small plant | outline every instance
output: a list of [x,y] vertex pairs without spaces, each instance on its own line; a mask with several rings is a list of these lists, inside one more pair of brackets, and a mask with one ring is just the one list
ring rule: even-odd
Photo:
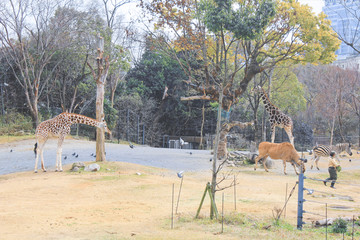
[[341,218],[337,218],[339,219],[334,220],[332,227],[332,232],[335,233],[343,233],[347,232],[347,221]]
[[278,226],[279,225],[279,221],[282,213],[282,209],[280,208],[274,207],[274,209],[272,211],[274,222],[275,226]]

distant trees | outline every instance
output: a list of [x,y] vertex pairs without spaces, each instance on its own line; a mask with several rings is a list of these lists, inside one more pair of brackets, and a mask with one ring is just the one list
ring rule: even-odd
[[[173,135],[177,136],[186,135],[198,135],[200,132],[200,113],[201,103],[187,102],[180,101],[180,97],[184,96],[187,92],[188,88],[183,80],[187,78],[178,62],[163,52],[155,50],[150,40],[142,57],[126,75],[126,80],[122,89],[123,95],[134,95],[140,97],[142,104],[142,111],[138,111],[130,105],[125,105],[119,110],[126,114],[128,108],[136,112],[140,118],[140,124],[145,124],[149,135],[157,135],[157,140],[151,143],[158,145],[163,142],[159,137],[163,135]],[[153,104],[152,114],[148,116],[144,113],[149,111]],[[209,130],[211,123],[207,122],[205,127]],[[149,109],[144,112],[141,112],[145,109]],[[123,114],[122,118],[125,120]]]
[[354,121],[357,117],[357,108],[359,101],[358,97],[359,93],[359,74],[356,70],[346,69],[346,70],[336,66],[326,65],[328,66],[309,66],[299,67],[296,71],[300,81],[306,86],[305,91],[305,96],[307,100],[307,105],[306,109],[307,113],[305,119],[313,128],[316,135],[324,135],[329,134],[331,142],[335,143],[333,139],[335,134],[340,137],[336,141],[336,142],[349,141],[346,137],[356,127],[358,120]]
[[[95,84],[91,80],[91,75],[87,63],[90,55],[94,53],[95,35],[100,32],[108,41],[107,54],[112,54],[114,67],[110,72],[111,102],[113,102],[115,89],[120,78],[129,67],[128,52],[116,43],[111,42],[111,37],[107,36],[113,31],[107,28],[106,22],[95,9],[82,11],[74,9],[73,1],[42,2],[29,0],[12,0],[7,2],[2,2],[0,9],[0,39],[2,46],[0,50],[2,59],[6,61],[6,65],[12,70],[12,75],[22,89],[26,106],[33,119],[34,126],[38,125],[40,116],[49,115],[44,118],[52,117],[52,109],[56,108],[64,111],[84,113],[95,100]],[[114,11],[112,11],[109,21],[116,22]],[[3,73],[8,75],[9,71],[4,66]]]
[[[52,24],[50,17],[54,15],[57,7],[66,5],[68,3],[59,1],[55,3],[51,1],[40,3],[36,1],[14,0],[1,2],[0,9],[0,39],[2,46],[1,50],[5,59],[10,67],[17,82],[22,88],[26,98],[26,104],[33,119],[35,127],[38,123],[38,100],[45,90],[48,82],[49,82],[56,67],[59,62],[53,62],[53,56],[60,47],[59,42],[66,36],[62,35],[66,27],[68,26],[66,22],[58,22],[58,24]],[[50,66],[51,61],[53,63],[51,68]]]
[[[139,135],[144,130],[145,143],[161,147],[163,135],[202,135],[215,133],[216,122],[257,120],[255,141],[260,141],[260,127],[266,125],[262,104],[248,92],[255,85],[260,84],[269,89],[269,95],[274,104],[300,122],[305,122],[306,127],[314,129],[316,134],[329,134],[334,123],[334,135],[345,136],[349,131],[348,126],[354,126],[354,116],[359,119],[359,100],[357,76],[354,72],[307,65],[294,70],[302,86],[291,71],[296,63],[314,62],[325,65],[335,59],[334,51],[340,43],[323,14],[314,16],[308,7],[300,5],[297,1],[240,1],[236,0],[216,1],[184,1],[164,0],[143,2],[143,6],[150,11],[156,22],[154,31],[149,31],[146,37],[123,25],[120,8],[132,0],[112,1],[102,0],[96,8],[75,8],[74,1],[43,2],[28,0],[12,0],[0,3],[0,74],[1,96],[6,110],[12,107],[33,117],[34,127],[37,122],[66,110],[95,117],[95,96],[96,86],[87,62],[95,55],[95,37],[98,32],[105,38],[104,55],[109,56],[110,66],[105,87],[104,112],[113,127],[119,131],[116,136],[140,142]],[[130,65],[131,49],[126,45],[129,38],[137,38],[146,44],[140,51],[142,57]],[[317,99],[328,99],[331,95],[342,97],[342,101],[332,102],[335,98],[323,103]],[[337,86],[344,85],[342,92],[331,91],[330,85]],[[336,119],[331,111],[337,103]],[[137,133],[131,136],[129,129]]]

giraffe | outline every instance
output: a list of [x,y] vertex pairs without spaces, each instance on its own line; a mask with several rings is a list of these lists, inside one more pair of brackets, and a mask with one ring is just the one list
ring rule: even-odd
[[35,134],[36,136],[36,141],[34,150],[36,158],[35,163],[35,167],[34,172],[37,173],[37,168],[39,155],[41,155],[41,166],[43,171],[46,172],[44,164],[43,156],[43,152],[46,141],[51,137],[58,137],[57,151],[56,162],[56,171],[62,171],[62,164],[61,160],[62,150],[62,145],[66,135],[70,133],[70,128],[72,124],[79,123],[97,127],[99,128],[103,128],[107,133],[111,134],[111,131],[107,127],[105,120],[100,121],[78,114],[64,112],[59,115],[51,119],[42,122],[37,126]]
[[253,91],[259,94],[265,106],[265,108],[269,115],[269,119],[272,133],[271,140],[272,143],[274,143],[275,137],[275,129],[276,127],[283,128],[287,134],[292,145],[294,145],[294,138],[292,134],[293,127],[293,123],[291,118],[285,114],[278,108],[274,105],[273,105],[265,92],[262,88],[261,86],[256,86]]

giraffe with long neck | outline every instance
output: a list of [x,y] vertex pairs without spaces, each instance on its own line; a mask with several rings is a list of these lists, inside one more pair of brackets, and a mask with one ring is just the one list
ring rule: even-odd
[[254,88],[254,92],[258,93],[263,102],[265,106],[265,108],[269,115],[269,119],[272,133],[271,140],[273,144],[275,140],[275,129],[276,127],[283,128],[287,134],[292,145],[294,145],[294,138],[292,133],[293,127],[293,123],[291,118],[282,112],[279,108],[272,104],[270,100],[265,92],[260,85]]
[[70,128],[72,124],[78,123],[93,126],[99,128],[103,128],[107,133],[111,134],[104,119],[100,121],[78,114],[64,112],[59,115],[51,119],[42,122],[37,126],[35,134],[36,136],[36,141],[34,151],[36,156],[34,173],[37,173],[37,168],[39,155],[41,155],[41,166],[43,171],[46,172],[45,166],[44,165],[43,152],[45,144],[49,138],[54,137],[58,137],[57,151],[56,162],[56,171],[62,171],[62,161],[61,163],[62,155],[62,145],[66,135],[70,134]]

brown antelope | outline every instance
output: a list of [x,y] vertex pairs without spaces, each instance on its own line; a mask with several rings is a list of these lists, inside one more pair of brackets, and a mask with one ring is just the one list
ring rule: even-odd
[[263,158],[263,165],[266,172],[268,172],[268,170],[265,164],[268,156],[269,157],[275,160],[280,159],[284,160],[283,161],[284,169],[284,173],[286,176],[286,162],[288,162],[292,164],[297,175],[299,174],[296,168],[302,166],[302,171],[305,172],[305,167],[303,163],[307,161],[307,160],[301,158],[292,144],[288,142],[279,143],[261,142],[259,145],[259,154],[257,158],[255,160],[255,165],[254,170],[256,170],[258,161]]

